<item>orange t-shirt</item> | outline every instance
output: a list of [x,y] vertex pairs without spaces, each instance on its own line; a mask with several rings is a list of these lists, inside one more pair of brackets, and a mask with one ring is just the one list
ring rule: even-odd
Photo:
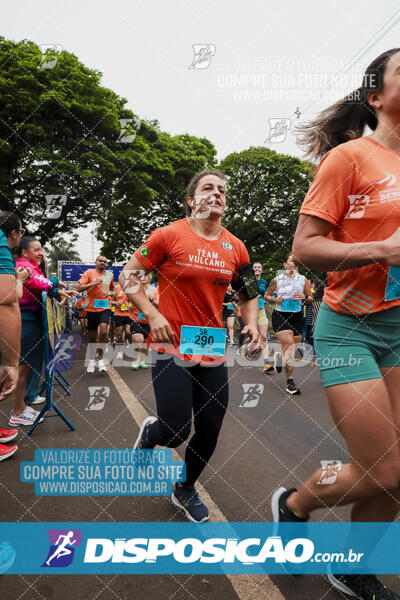
[[86,315],[86,308],[85,308],[88,301],[87,298],[81,298],[77,301],[76,305],[76,309],[77,307],[79,317],[85,317]]
[[[86,309],[87,312],[99,312],[107,309],[101,307],[95,308],[94,305],[94,299],[110,299],[109,294],[104,294],[103,292],[102,283],[99,283],[98,285],[91,287],[86,290],[88,297],[88,303]],[[87,269],[83,274],[78,283],[84,285],[92,282],[96,279],[103,276],[95,269]],[[110,284],[110,289],[113,289],[114,285],[114,280],[112,276]],[[109,302],[109,309],[111,306]]]
[[[299,213],[315,216],[331,223],[334,227],[327,238],[346,243],[368,242],[384,240],[393,234],[400,225],[400,154],[383,146],[369,137],[364,137],[341,144],[326,154],[321,162]],[[329,307],[338,312],[356,315],[381,311],[400,304],[400,299],[385,301],[385,293],[388,276],[389,267],[384,261],[353,269],[328,272],[328,286],[325,290],[324,300]]]
[[[139,312],[138,310],[132,302],[131,305],[131,319],[136,322],[138,322],[144,324],[148,324],[148,319],[141,313],[140,312],[141,316],[139,318]],[[156,290],[152,287],[150,286],[145,292],[148,298],[152,300],[153,299],[155,299],[156,295]]]
[[168,321],[175,335],[175,346],[151,342],[151,332],[148,341],[151,347],[165,350],[188,360],[207,363],[223,362],[224,358],[199,355],[181,355],[179,351],[181,325],[222,328],[222,305],[226,290],[232,279],[237,280],[239,267],[249,263],[249,255],[243,243],[223,227],[218,240],[206,240],[195,233],[186,218],[153,231],[145,242],[135,253],[135,257],[149,270],[158,269],[159,293],[159,311]]
[[133,321],[141,323],[148,323],[148,319],[143,315],[144,318],[139,318],[139,313],[137,309],[133,303],[131,305],[130,312],[130,316]]
[[114,316],[130,316],[129,305],[129,301],[126,295],[123,291],[119,283],[115,285],[116,296],[115,301],[124,303],[119,307],[115,306]]

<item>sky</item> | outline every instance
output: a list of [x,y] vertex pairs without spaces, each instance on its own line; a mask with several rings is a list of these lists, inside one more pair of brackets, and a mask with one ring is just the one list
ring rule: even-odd
[[[383,51],[399,45],[400,7],[396,0],[354,0],[347,2],[340,0],[306,0],[300,3],[293,0],[248,0],[240,2],[229,0],[171,0],[167,1],[127,0],[22,0],[2,5],[1,34],[12,40],[29,39],[41,45],[55,45],[74,54],[87,66],[103,73],[102,84],[128,100],[127,106],[141,119],[158,119],[162,130],[175,134],[185,133],[210,139],[217,149],[219,159],[252,146],[266,146],[280,153],[302,156],[292,129],[295,124],[309,119],[361,84],[362,75],[367,65]],[[90,236],[94,225],[90,224],[80,231],[76,247],[85,262],[99,252],[100,244]]]

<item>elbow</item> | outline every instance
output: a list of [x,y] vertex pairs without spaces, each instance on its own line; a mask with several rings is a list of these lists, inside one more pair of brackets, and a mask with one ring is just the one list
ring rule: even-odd
[[305,237],[296,235],[293,242],[292,248],[292,252],[298,263],[303,266],[310,268],[315,268],[315,256],[312,250],[313,245],[311,242],[311,238],[305,238]]
[[309,266],[307,263],[308,256],[306,250],[306,246],[304,238],[303,239],[299,236],[296,235],[293,242],[292,248],[292,252],[297,261],[302,265]]

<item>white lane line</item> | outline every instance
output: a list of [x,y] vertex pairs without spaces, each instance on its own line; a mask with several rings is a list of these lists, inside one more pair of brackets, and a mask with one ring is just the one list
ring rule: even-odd
[[[284,596],[267,575],[226,575],[240,600],[278,600],[284,600]],[[105,361],[107,365],[107,372],[114,385],[127,407],[129,411],[139,427],[144,419],[149,415],[143,406],[116,370],[112,367],[108,361]],[[214,522],[229,522],[199,481],[196,485],[201,497],[209,508],[210,516],[210,520]],[[173,448],[172,452],[174,460],[182,460],[179,455]]]

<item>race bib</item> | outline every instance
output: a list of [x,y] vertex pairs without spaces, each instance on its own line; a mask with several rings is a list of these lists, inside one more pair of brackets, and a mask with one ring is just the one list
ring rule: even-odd
[[187,326],[182,325],[181,330],[180,345],[179,349],[182,354],[216,356],[225,357],[226,337],[226,329],[222,328]]
[[259,309],[264,308],[264,299],[259,297],[258,300],[258,307]]
[[396,299],[400,298],[400,267],[396,267],[390,266],[388,274],[385,295],[385,300],[387,301]]
[[138,320],[146,320],[146,318],[142,313],[138,311]]
[[101,308],[106,309],[110,308],[110,304],[108,299],[95,299],[94,302],[94,308]]
[[280,310],[284,312],[298,312],[301,310],[300,305],[300,300],[283,300],[280,307]]
[[121,310],[126,311],[124,310],[128,310],[128,308],[124,302],[121,306]]
[[230,310],[230,311],[234,310],[233,304],[229,304],[226,306],[226,310]]

